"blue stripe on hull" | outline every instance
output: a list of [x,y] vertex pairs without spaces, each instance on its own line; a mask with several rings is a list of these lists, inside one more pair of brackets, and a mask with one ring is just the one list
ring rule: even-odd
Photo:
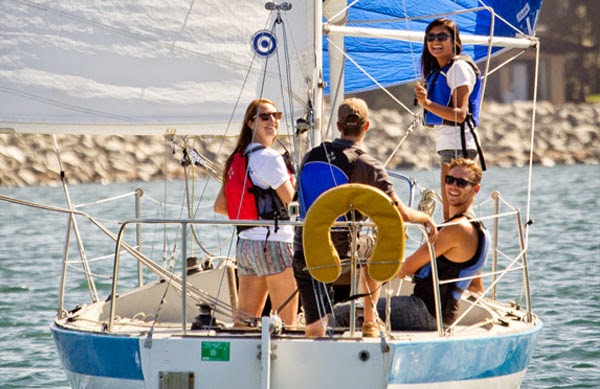
[[66,370],[84,375],[136,380],[144,380],[139,347],[139,341],[137,337],[116,336],[92,333],[84,333],[66,330],[53,324],[51,330],[63,365]]
[[[425,384],[440,385],[445,382],[475,381],[503,377],[525,371],[532,357],[543,324],[539,321],[535,328],[529,331],[500,336],[464,339],[452,337],[423,341],[389,341],[393,351],[393,361],[390,371],[388,383],[392,385]],[[51,330],[64,367],[69,372],[88,377],[106,377],[140,381],[144,380],[138,338],[72,331],[52,325]]]
[[523,333],[476,339],[443,339],[436,341],[397,344],[394,353],[394,360],[390,374],[390,383],[397,384],[427,383],[470,380],[504,376],[525,370],[532,357],[542,326],[541,321],[533,330]]

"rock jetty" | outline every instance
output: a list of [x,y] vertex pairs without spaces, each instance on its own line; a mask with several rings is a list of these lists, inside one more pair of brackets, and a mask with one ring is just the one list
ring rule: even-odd
[[[98,182],[102,183],[181,178],[184,174],[180,164],[181,152],[162,136],[121,136],[57,135],[61,158],[60,163],[70,183]],[[535,163],[546,166],[561,164],[600,164],[600,104],[572,104],[556,107],[542,101],[537,107],[536,124],[536,135],[533,154]],[[390,109],[383,109],[371,113],[371,127],[365,142],[366,150],[385,162],[403,138],[407,136],[389,162],[388,168],[421,170],[440,165],[434,150],[434,132],[418,125],[407,135],[407,130],[414,118]],[[516,102],[511,104],[486,103],[482,111],[479,132],[487,162],[488,168],[522,166],[527,163],[530,151],[532,103],[528,102]],[[56,185],[60,183],[60,168],[52,136],[32,134],[23,135],[1,134],[0,139],[0,186],[5,187],[40,185]],[[225,143],[195,139],[194,147],[210,160],[223,162],[225,152],[219,153],[220,149],[230,153],[236,139],[226,139]]]

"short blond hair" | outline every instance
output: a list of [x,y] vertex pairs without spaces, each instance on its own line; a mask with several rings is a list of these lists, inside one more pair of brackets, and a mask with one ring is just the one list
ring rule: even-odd
[[448,171],[456,167],[463,167],[470,171],[472,174],[471,180],[477,184],[481,183],[482,175],[482,169],[476,161],[470,159],[464,158],[457,158],[459,159],[452,160],[448,166]]

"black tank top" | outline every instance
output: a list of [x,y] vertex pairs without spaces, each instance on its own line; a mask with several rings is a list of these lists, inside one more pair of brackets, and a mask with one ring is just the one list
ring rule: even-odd
[[[452,262],[443,255],[436,258],[437,262],[438,276],[439,280],[458,278],[462,270],[474,265],[480,257],[484,239],[483,225],[477,221],[471,221],[478,230],[478,246],[472,258],[465,262],[461,263]],[[423,300],[427,307],[429,312],[435,317],[435,299],[433,289],[433,283],[430,265],[429,263],[415,273],[415,285],[413,294]],[[453,293],[456,289],[456,283],[440,284],[440,293],[442,312],[442,317],[444,324],[450,324],[455,320],[458,309],[458,300],[454,298]],[[473,214],[467,213],[453,216],[449,221],[465,216],[469,219],[474,218]],[[417,275],[422,273],[422,276]]]

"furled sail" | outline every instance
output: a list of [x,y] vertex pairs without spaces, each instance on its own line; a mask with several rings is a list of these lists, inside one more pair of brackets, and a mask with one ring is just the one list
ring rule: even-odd
[[294,2],[293,7],[279,13],[275,5],[266,5],[264,0],[223,1],[205,0],[200,2],[143,0],[134,2],[109,0],[77,2],[59,0],[49,1],[19,0],[1,2],[0,33],[0,133],[84,133],[163,134],[168,129],[185,134],[228,134],[229,124],[233,123],[232,135],[237,135],[239,122],[249,101],[258,96],[271,97],[291,117],[302,116],[315,67],[313,36],[305,31],[313,28],[313,2]]

